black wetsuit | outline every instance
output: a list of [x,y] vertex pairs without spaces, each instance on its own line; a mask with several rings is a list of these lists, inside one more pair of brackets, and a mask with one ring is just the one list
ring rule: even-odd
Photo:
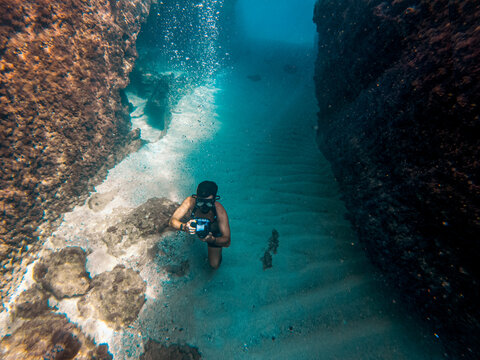
[[[199,208],[196,204],[192,211],[191,215],[191,219],[206,219],[210,220],[210,231],[215,238],[222,236],[218,225],[216,209],[215,205],[206,213],[203,212],[200,207]],[[208,247],[220,248],[223,246],[208,243]]]

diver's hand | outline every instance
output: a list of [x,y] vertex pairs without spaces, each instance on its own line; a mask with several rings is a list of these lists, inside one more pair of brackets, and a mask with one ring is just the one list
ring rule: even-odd
[[201,239],[203,242],[210,243],[210,244],[215,243],[216,239],[214,238],[212,233],[210,232],[205,238]]
[[188,221],[185,226],[186,232],[192,235],[196,233],[196,227],[192,226],[191,225],[192,222],[194,222],[194,219],[192,219]]

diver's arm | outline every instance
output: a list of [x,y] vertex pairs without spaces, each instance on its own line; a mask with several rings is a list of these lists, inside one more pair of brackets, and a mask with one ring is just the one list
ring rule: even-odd
[[214,237],[211,233],[205,238],[207,243],[209,243],[223,247],[229,247],[230,245],[230,237],[223,236],[219,237]]
[[186,231],[188,230],[187,225],[180,220],[192,209],[194,204],[193,205],[194,199],[190,196],[184,200],[180,206],[173,214],[169,221],[169,226],[175,229],[180,230]]
[[222,235],[221,237],[217,237],[213,239],[213,244],[224,247],[229,247],[231,242],[230,231],[229,220],[226,211],[223,206],[219,203],[215,203],[217,212],[217,219],[219,226],[219,230]]

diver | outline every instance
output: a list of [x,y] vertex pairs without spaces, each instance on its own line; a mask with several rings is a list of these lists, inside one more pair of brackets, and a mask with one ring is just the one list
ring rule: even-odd
[[[172,216],[168,224],[177,230],[184,231],[192,235],[196,234],[202,241],[207,243],[208,247],[208,258],[210,266],[214,269],[218,269],[222,260],[222,247],[230,247],[230,230],[228,218],[225,208],[216,200],[221,199],[217,195],[218,187],[216,183],[211,181],[202,181],[197,188],[197,193],[186,198]],[[189,215],[189,220],[184,222],[188,217]]]

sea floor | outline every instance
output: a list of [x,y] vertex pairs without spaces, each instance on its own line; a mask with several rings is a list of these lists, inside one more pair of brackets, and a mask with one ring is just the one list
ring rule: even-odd
[[[63,300],[55,306],[100,343],[107,342],[116,359],[138,359],[148,338],[164,344],[186,344],[197,347],[204,359],[443,359],[443,349],[430,331],[403,310],[394,292],[378,280],[345,216],[346,211],[329,164],[319,151],[315,142],[317,111],[313,80],[314,50],[299,47],[283,48],[265,45],[249,49],[213,80],[199,86],[191,93],[183,97],[173,110],[172,120],[165,135],[149,127],[142,110],[146,100],[127,94],[135,107],[132,117],[133,126],[142,128],[142,137],[151,141],[112,169],[104,183],[96,188],[97,194],[110,194],[103,210],[94,213],[86,204],[65,215],[63,224],[46,244],[46,248],[56,249],[77,244],[88,250],[87,268],[92,276],[122,264],[137,270],[147,283],[147,300],[136,323],[120,331],[113,331],[100,321],[80,318],[74,300]],[[232,235],[231,246],[224,249],[221,267],[215,271],[208,267],[206,245],[196,238],[172,231],[158,239],[156,259],[148,261],[142,254],[141,244],[118,256],[108,255],[100,239],[90,236],[114,212],[136,207],[152,197],[165,197],[178,202],[195,192],[196,183],[209,179],[217,182],[222,202],[229,216]],[[186,276],[171,277],[162,272],[162,256],[170,251],[188,264]],[[274,230],[278,232],[277,252],[270,251],[272,267],[264,269],[263,260]]]
[[[393,292],[376,279],[375,274],[344,215],[346,211],[329,165],[317,148],[315,141],[317,112],[313,81],[314,50],[298,48],[282,49],[274,45],[270,48],[261,46],[246,52],[232,68],[217,78],[215,100],[216,115],[212,119],[216,126],[215,135],[201,142],[186,156],[184,174],[194,180],[192,185],[205,179],[215,180],[219,185],[220,200],[229,214],[232,232],[232,245],[223,251],[223,261],[219,270],[211,271],[206,264],[206,248],[197,240],[184,257],[189,258],[191,271],[186,279],[172,280],[164,284],[163,291],[168,297],[165,302],[155,302],[145,308],[140,321],[144,334],[161,342],[185,343],[197,346],[206,359],[439,359],[444,355],[434,336],[403,311]],[[277,254],[272,254],[272,267],[264,270],[261,260],[267,248],[274,229],[279,233]],[[184,196],[194,192],[194,187],[185,187]],[[173,324],[184,331],[173,331],[168,324]]]

